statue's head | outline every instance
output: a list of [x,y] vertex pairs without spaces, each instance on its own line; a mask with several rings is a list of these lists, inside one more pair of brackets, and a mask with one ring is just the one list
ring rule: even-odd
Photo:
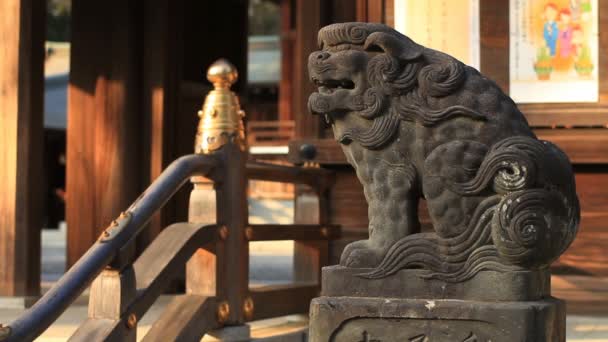
[[[348,144],[353,140],[359,140],[364,146],[368,142],[370,148],[383,143],[390,138],[389,133],[395,129],[398,124],[398,119],[388,117],[391,105],[391,97],[399,96],[411,91],[418,83],[417,76],[423,65],[422,54],[425,48],[415,43],[410,39],[385,25],[366,23],[344,23],[327,26],[321,29],[318,35],[318,40],[321,50],[312,53],[309,58],[308,65],[310,79],[319,89],[309,97],[309,108],[312,113],[324,115],[327,121],[332,124],[336,137],[342,144]],[[383,133],[376,131],[384,125]]]
[[465,84],[468,74],[465,65],[449,55],[423,47],[386,25],[366,23],[341,23],[321,28],[318,37],[321,50],[310,54],[308,66],[310,79],[318,86],[318,90],[309,97],[309,108],[312,113],[325,115],[328,122],[332,124],[336,139],[345,145],[355,141],[364,148],[379,149],[386,145],[395,136],[401,121],[415,121],[429,127],[458,116],[464,116],[477,120],[485,120],[483,112],[467,105],[471,101],[443,103],[444,107],[430,109],[427,104],[459,92]]

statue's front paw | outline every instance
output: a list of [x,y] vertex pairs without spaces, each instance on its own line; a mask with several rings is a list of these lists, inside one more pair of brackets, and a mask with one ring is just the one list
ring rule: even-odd
[[374,248],[370,245],[368,240],[360,240],[352,243],[346,246],[342,254],[340,263],[342,266],[354,268],[374,268],[380,263],[386,251],[380,249]]
[[358,249],[353,251],[346,260],[344,266],[352,268],[374,268],[381,262],[383,253],[379,251],[371,249]]

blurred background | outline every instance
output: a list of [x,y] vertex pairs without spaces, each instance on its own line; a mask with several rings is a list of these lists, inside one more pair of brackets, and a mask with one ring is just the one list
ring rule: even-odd
[[[319,28],[333,22],[358,21],[379,22],[399,27],[400,0],[225,0],[221,1],[173,0],[2,0],[1,11],[20,5],[17,16],[6,16],[0,24],[0,46],[5,52],[0,57],[0,189],[0,321],[7,321],[22,310],[20,298],[35,298],[56,281],[93,243],[108,223],[130,204],[169,163],[181,155],[192,153],[198,119],[197,112],[211,86],[205,77],[205,69],[218,58],[227,58],[239,69],[239,79],[234,88],[246,113],[246,131],[252,159],[287,165],[295,161],[287,155],[305,143],[316,145],[318,166],[334,170],[338,176],[329,198],[330,222],[342,225],[342,239],[332,242],[328,253],[331,263],[337,263],[342,247],[352,241],[367,237],[367,208],[360,184],[345,161],[325,124],[307,111],[307,99],[312,90],[306,71],[307,54],[317,49],[316,34]],[[608,126],[608,55],[608,36],[598,35],[598,100],[591,103],[520,103],[521,108],[539,138],[553,141],[568,154],[574,165],[583,214],[579,235],[569,250],[552,266],[554,295],[568,301],[568,340],[608,341]],[[509,0],[476,0],[472,17],[478,24],[476,66],[508,93],[510,84]],[[293,223],[299,197],[310,189],[281,183],[253,181],[248,184],[250,223]],[[250,280],[251,284],[286,283],[294,279],[294,260],[301,251],[291,240],[251,244]],[[189,188],[183,190],[154,218],[137,242],[139,252],[169,223],[187,220]],[[596,5],[599,16],[599,32],[608,27],[608,0],[599,0]],[[449,28],[432,32],[434,41],[449,40]],[[428,230],[429,221],[423,205],[420,214]],[[177,283],[173,291],[183,291],[183,284]],[[450,16],[447,12],[435,11],[437,16]]]

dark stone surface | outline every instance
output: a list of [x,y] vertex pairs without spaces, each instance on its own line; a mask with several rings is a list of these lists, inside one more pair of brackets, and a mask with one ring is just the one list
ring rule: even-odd
[[548,270],[536,271],[503,272],[487,271],[480,272],[474,277],[462,282],[451,283],[435,279],[426,279],[422,277],[428,272],[421,270],[402,270],[392,275],[382,279],[362,279],[357,275],[370,270],[362,269],[356,269],[339,266],[323,267],[322,280],[322,295],[334,297],[344,296],[355,297],[374,297],[424,299],[430,298],[439,299],[456,299],[486,301],[528,301],[539,300],[550,295],[550,275]]
[[[324,27],[319,33],[320,51],[311,53],[308,66],[310,77],[319,89],[308,98],[311,112],[325,116],[362,184],[369,207],[369,239],[355,242],[345,248],[340,262],[343,266],[368,269],[367,278],[384,278],[402,269],[425,269],[431,272],[433,278],[454,282],[462,282],[485,270],[501,272],[542,269],[558,258],[572,242],[577,231],[580,213],[571,166],[567,156],[552,143],[538,140],[514,102],[492,81],[449,55],[424,47],[385,25],[366,23],[343,23]],[[421,233],[417,213],[420,198],[425,198],[434,229],[434,233]]]
[[565,341],[565,307],[562,301],[552,298],[530,302],[485,302],[450,300],[431,300],[341,297],[320,297],[312,300],[310,315],[311,319],[309,341],[314,342],[440,342],[556,342]]

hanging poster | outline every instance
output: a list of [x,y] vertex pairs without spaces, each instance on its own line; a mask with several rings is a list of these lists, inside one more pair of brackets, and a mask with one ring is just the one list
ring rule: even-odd
[[448,53],[467,64],[479,69],[480,52],[479,45],[479,0],[394,0],[395,5],[394,10],[395,29],[411,38],[418,43],[427,47]]
[[598,98],[598,0],[510,0],[510,96],[518,103],[596,102]]

